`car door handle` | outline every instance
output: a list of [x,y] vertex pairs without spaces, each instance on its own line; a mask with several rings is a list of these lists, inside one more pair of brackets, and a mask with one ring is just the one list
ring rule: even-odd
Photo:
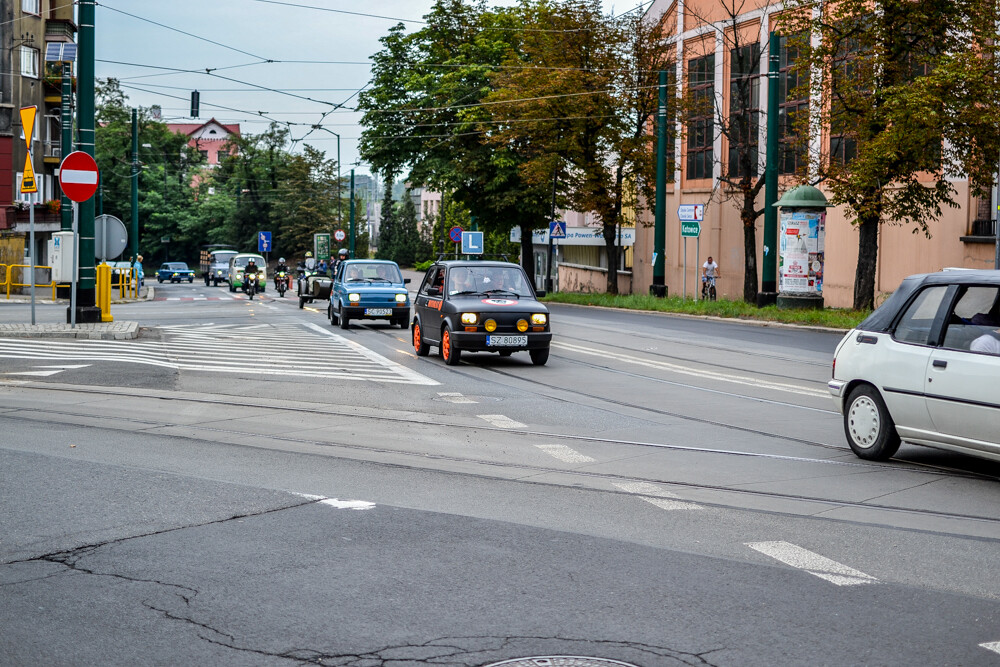
[[933,360],[932,365],[936,368],[942,368],[942,369],[947,367],[947,361],[941,360]]

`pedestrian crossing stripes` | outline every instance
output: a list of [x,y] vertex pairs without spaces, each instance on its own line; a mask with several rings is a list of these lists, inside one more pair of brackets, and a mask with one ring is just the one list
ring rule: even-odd
[[231,324],[179,325],[158,327],[163,340],[146,338],[124,341],[105,341],[81,339],[0,339],[0,358],[105,361],[142,364],[187,371],[218,373],[386,382],[401,384],[435,385],[439,383],[317,324],[280,324],[237,325]]

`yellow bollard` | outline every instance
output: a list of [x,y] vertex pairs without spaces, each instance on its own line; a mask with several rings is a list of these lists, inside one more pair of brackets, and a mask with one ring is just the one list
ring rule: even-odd
[[101,318],[102,322],[112,322],[113,318],[110,311],[111,289],[111,282],[112,268],[105,263],[101,263],[96,269],[96,290],[97,304],[100,308],[102,313]]

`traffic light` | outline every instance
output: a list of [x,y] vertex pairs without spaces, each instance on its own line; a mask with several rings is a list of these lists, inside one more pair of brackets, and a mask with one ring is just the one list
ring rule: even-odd
[[197,118],[199,115],[200,93],[196,90],[191,92],[191,112],[190,114],[192,118]]

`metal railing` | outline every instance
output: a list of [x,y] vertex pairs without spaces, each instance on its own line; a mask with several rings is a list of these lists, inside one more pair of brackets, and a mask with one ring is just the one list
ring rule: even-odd
[[997,221],[992,219],[977,219],[972,221],[971,230],[971,236],[977,236],[992,237],[996,235]]
[[[56,297],[56,282],[51,279],[51,266],[35,265],[32,272],[32,266],[27,264],[0,264],[0,268],[3,272],[3,280],[0,284],[0,288],[4,289],[8,300],[10,299],[11,288],[16,288],[31,287],[33,282],[23,282],[25,269],[34,274],[30,279],[37,280],[37,271],[40,269],[49,271],[50,282],[46,283],[34,282],[34,287],[51,288],[53,301]],[[13,277],[16,269],[18,276],[18,281],[14,281]]]

